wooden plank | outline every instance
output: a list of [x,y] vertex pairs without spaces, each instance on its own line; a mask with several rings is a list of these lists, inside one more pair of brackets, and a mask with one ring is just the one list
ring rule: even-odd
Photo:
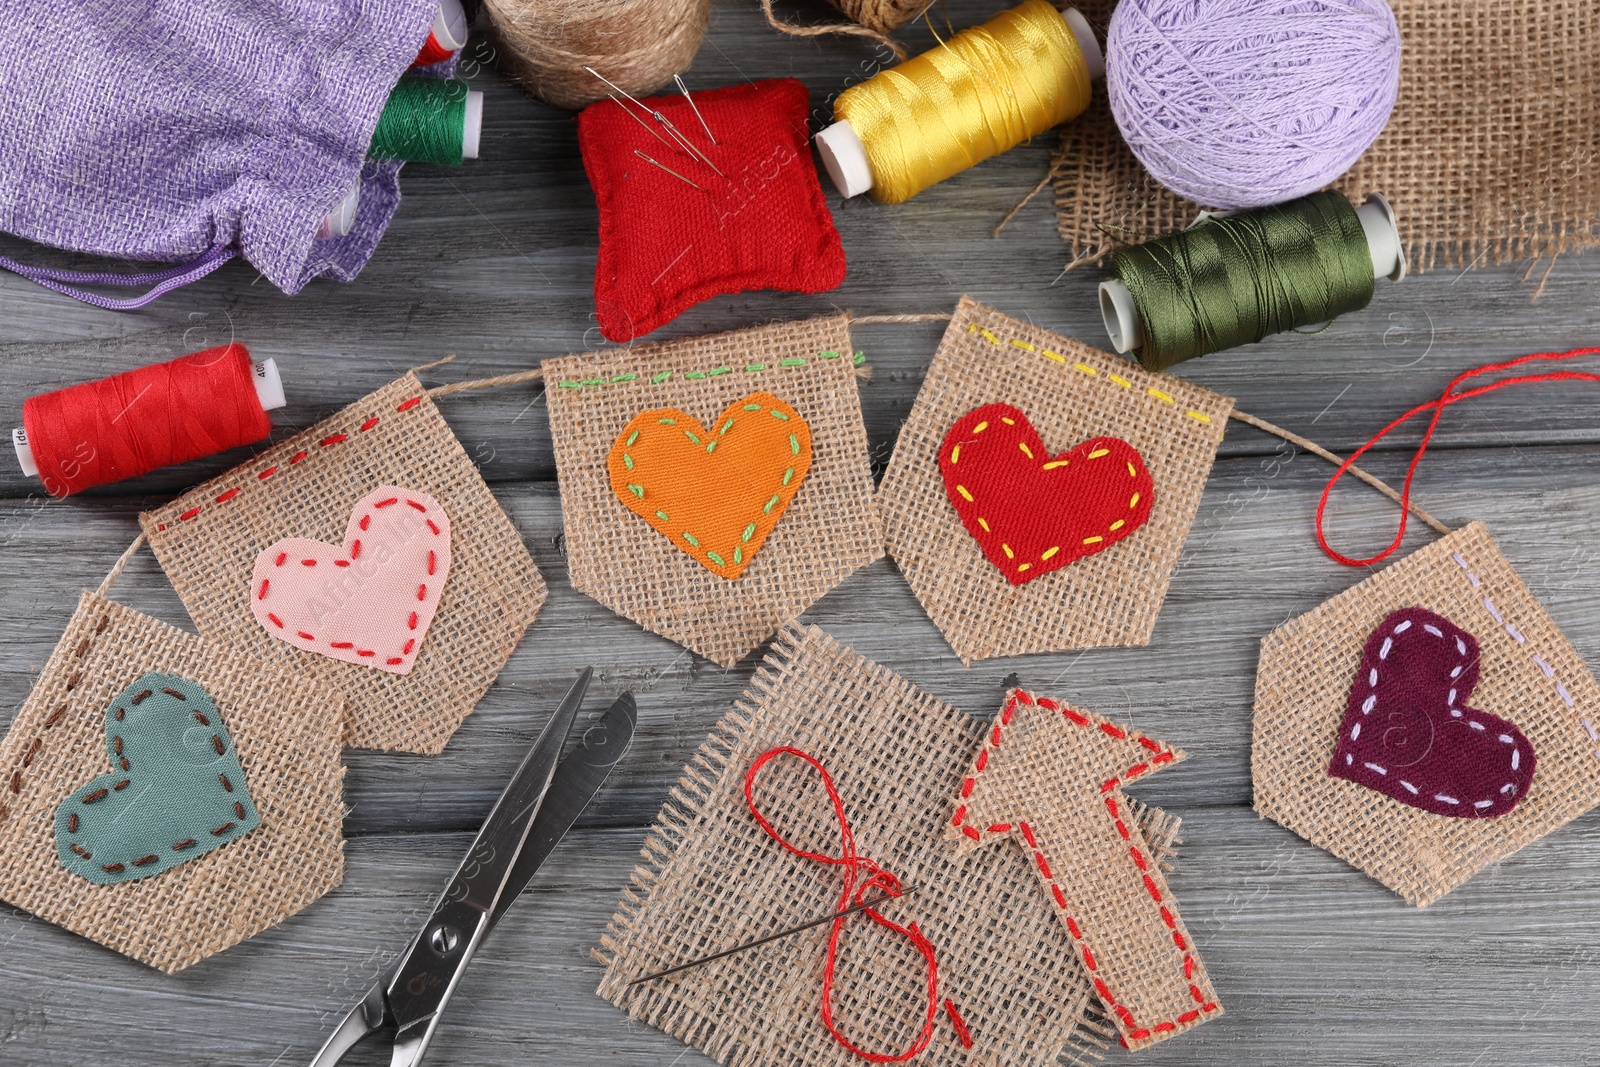
[[[961,668],[888,561],[863,569],[805,615],[844,641],[974,714],[991,715],[1008,680],[1062,695],[1189,749],[1191,760],[1147,782],[1139,794],[1184,816],[1187,844],[1173,883],[1228,1010],[1223,1020],[1138,1056],[1145,1064],[1591,1063],[1597,999],[1591,861],[1600,833],[1592,815],[1561,830],[1419,912],[1347,866],[1249,811],[1250,706],[1259,637],[1361,578],[1318,553],[1309,524],[1328,467],[1250,428],[1231,426],[1151,647],[1016,658]],[[654,816],[685,761],[748,681],[758,656],[726,672],[613,615],[568,585],[544,401],[526,387],[441,401],[448,419],[517,524],[552,587],[549,604],[497,684],[440,758],[350,753],[347,884],[300,917],[171,979],[8,907],[0,907],[0,1063],[301,1063],[416,927],[507,776],[579,665],[597,664],[596,698],[631,687],[640,695],[640,735],[615,777],[470,971],[428,1062],[508,1065],[538,1060],[660,1067],[707,1062],[593,997],[599,966],[588,958]],[[372,263],[353,285],[319,282],[290,300],[238,263],[131,316],[80,307],[9,274],[0,277],[0,427],[17,423],[24,396],[237,338],[281,362],[292,405],[274,416],[278,440],[415,366],[455,351],[459,360],[428,375],[441,383],[529,367],[545,356],[605,346],[591,320],[596,217],[570,114],[535,103],[490,68],[473,76],[489,96],[483,160],[457,170],[413,166],[404,175],[406,201]],[[1346,452],[1403,408],[1430,398],[1452,374],[1491,359],[1596,342],[1593,295],[1600,257],[1558,261],[1539,300],[1520,266],[1412,277],[1317,336],[1286,336],[1182,366],[1178,374],[1239,398],[1240,407]],[[851,265],[843,287],[825,295],[747,293],[695,307],[658,336],[678,337],[830,312],[947,312],[964,292],[1064,334],[1102,345],[1093,267],[1058,276],[1065,257],[1045,194],[996,239],[992,227],[1043,174],[1054,138],[1040,138],[894,208],[828,195]],[[1600,663],[1600,569],[1594,567],[1600,437],[1592,391],[1555,386],[1501,394],[1451,410],[1418,484],[1423,503],[1451,524],[1482,518],[1584,657]],[[94,585],[134,534],[136,512],[248,456],[246,449],[55,503],[0,460],[0,575],[10,596],[0,624],[0,728],[23,700],[84,585]],[[781,37],[766,27],[756,5],[717,0],[709,40],[687,78],[696,90],[757,75],[801,77],[822,117],[833,94],[876,67],[870,44]],[[859,326],[873,375],[861,393],[875,464],[886,463],[942,326]],[[1342,548],[1375,547],[1396,516],[1390,503],[1359,487],[1341,490],[1332,530]],[[186,615],[147,554],[116,587],[118,599],[182,626]],[[38,263],[92,264],[0,236],[0,252]],[[1386,478],[1400,477],[1413,435],[1393,442],[1371,465]],[[950,0],[956,25],[981,21],[995,5]],[[836,17],[813,1],[789,14],[807,23]],[[914,50],[932,41],[921,27],[906,34]]]

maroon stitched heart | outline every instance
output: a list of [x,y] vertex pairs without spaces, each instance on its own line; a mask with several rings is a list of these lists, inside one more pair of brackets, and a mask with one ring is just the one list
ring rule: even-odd
[[1401,802],[1436,814],[1464,818],[1491,818],[1510,812],[1527,793],[1535,770],[1535,753],[1529,740],[1514,724],[1495,715],[1466,706],[1479,678],[1479,647],[1475,636],[1441,616],[1416,606],[1391,613],[1368,637],[1328,773],[1371,788]]

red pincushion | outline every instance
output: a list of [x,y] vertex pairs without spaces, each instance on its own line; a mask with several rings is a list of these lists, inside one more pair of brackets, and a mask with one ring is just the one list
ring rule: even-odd
[[[842,245],[825,202],[809,150],[808,92],[800,81],[784,78],[695,93],[694,101],[719,142],[713,146],[689,104],[680,94],[646,100],[716,164],[724,178],[680,146],[665,144],[610,99],[590,106],[579,115],[579,143],[600,210],[600,243],[595,284],[596,313],[603,336],[619,343],[651,332],[694,305],[713,296],[763,288],[812,293],[837,288],[847,271]],[[701,187],[696,188],[635,155],[637,149]],[[641,115],[645,122],[671,140],[653,119]]]

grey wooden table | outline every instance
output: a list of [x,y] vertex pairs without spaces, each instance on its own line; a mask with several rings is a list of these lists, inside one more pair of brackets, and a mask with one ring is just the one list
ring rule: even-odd
[[[1365,576],[1319,554],[1311,514],[1329,469],[1319,460],[1236,423],[1225,441],[1151,647],[1028,657],[962,669],[887,561],[853,575],[805,618],[973,714],[992,714],[1009,674],[1187,748],[1192,758],[1137,791],[1183,817],[1185,844],[1173,883],[1229,1014],[1137,1058],[1148,1064],[1586,1064],[1600,1060],[1600,891],[1591,872],[1600,854],[1600,819],[1588,815],[1477,877],[1424,912],[1251,811],[1250,701],[1259,638]],[[614,778],[479,956],[443,1024],[429,1063],[587,1063],[658,1067],[707,1061],[593,996],[600,969],[589,957],[661,801],[704,734],[746,684],[757,657],[724,671],[612,615],[567,584],[548,424],[540,393],[527,387],[442,400],[444,413],[519,528],[550,585],[550,601],[500,679],[440,758],[349,754],[346,883],[297,917],[175,977],[163,976],[17,910],[0,906],[0,1063],[293,1064],[308,1061],[329,1026],[412,932],[521,753],[579,665],[595,662],[600,693],[635,689],[642,710],[638,738]],[[283,367],[291,406],[275,414],[276,438],[306,426],[413,366],[457,352],[435,381],[507,372],[601,343],[591,312],[597,217],[568,114],[530,100],[489,68],[475,79],[488,96],[482,160],[458,169],[411,167],[404,175],[405,202],[376,256],[355,284],[318,283],[290,300],[237,263],[135,315],[90,310],[5,274],[0,289],[0,426],[15,425],[24,396],[238,337]],[[1289,336],[1180,367],[1178,374],[1237,397],[1240,407],[1345,453],[1403,408],[1433,395],[1452,374],[1485,360],[1600,341],[1592,294],[1600,257],[1557,262],[1540,300],[1519,266],[1436,273],[1381,287],[1370,308],[1316,337]],[[1092,268],[1059,275],[1066,257],[1043,196],[995,240],[993,225],[1045,172],[1048,136],[895,207],[829,197],[851,263],[844,286],[818,297],[754,292],[694,308],[659,334],[684,336],[847,308],[859,313],[948,312],[963,292],[1070,336],[1102,344]],[[1512,391],[1453,409],[1417,485],[1424,504],[1451,525],[1482,519],[1585,658],[1600,664],[1600,391],[1578,386]],[[0,726],[24,699],[84,586],[96,583],[136,533],[136,512],[241,459],[234,453],[58,502],[0,462]],[[688,79],[696,89],[780,74],[803,78],[819,106],[874,59],[862,42],[780,38],[747,0],[725,0]],[[875,462],[886,461],[940,331],[932,325],[859,327],[856,340],[875,370],[861,391]],[[1385,544],[1396,512],[1377,495],[1355,487],[1342,492],[1332,529],[1347,549]],[[118,585],[118,599],[183,626],[188,620],[148,553]],[[1398,478],[1412,438],[1397,438],[1370,466]],[[951,0],[955,23],[979,22],[1001,4]],[[59,264],[64,258],[5,238],[0,250]],[[827,17],[815,2],[799,18]]]

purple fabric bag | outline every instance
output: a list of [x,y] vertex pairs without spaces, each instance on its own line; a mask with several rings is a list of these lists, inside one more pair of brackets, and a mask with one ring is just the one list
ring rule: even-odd
[[[59,248],[132,260],[187,262],[141,275],[43,269],[0,258],[0,265],[102,307],[133,308],[207,273],[239,253],[288,295],[323,273],[348,282],[370,259],[399,202],[398,161],[368,161],[366,151],[386,99],[428,35],[438,0],[42,0],[0,0],[0,10],[34,47],[0,51],[0,230]],[[315,240],[322,221],[360,180],[361,193],[355,224],[347,236]],[[154,285],[151,291],[123,301],[74,290],[80,284]]]

